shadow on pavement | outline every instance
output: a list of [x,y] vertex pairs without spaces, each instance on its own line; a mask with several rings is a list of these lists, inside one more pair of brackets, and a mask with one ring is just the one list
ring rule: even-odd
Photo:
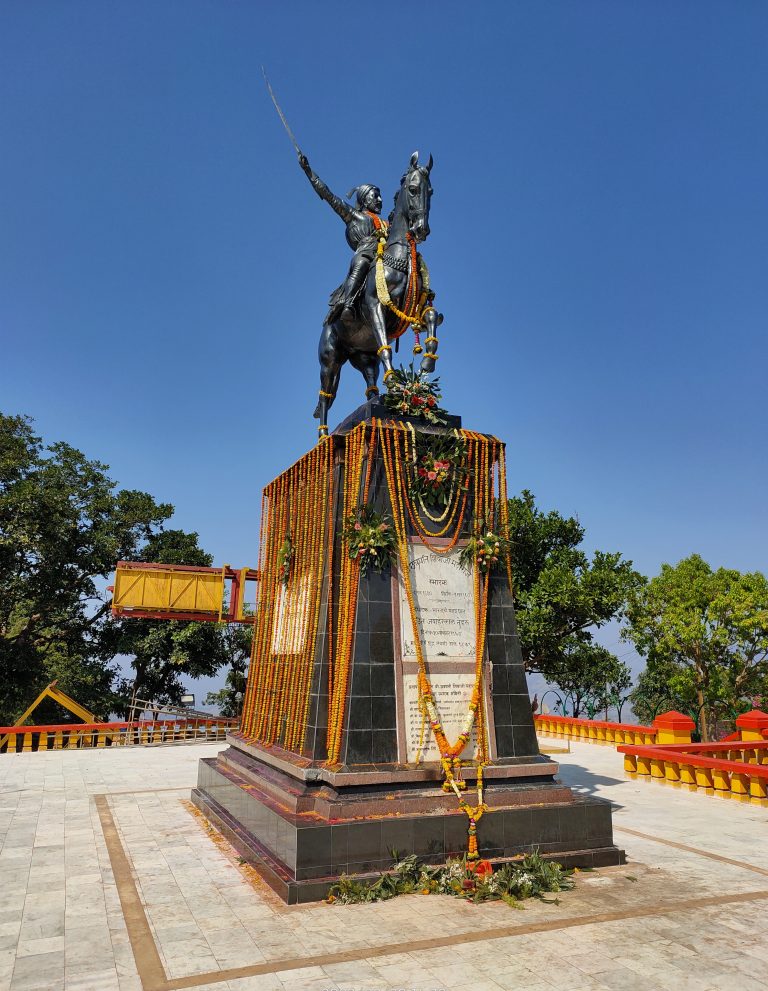
[[581,765],[570,763],[566,765],[561,764],[556,777],[575,792],[580,795],[602,797],[610,800],[614,809],[624,808],[614,801],[612,797],[606,794],[604,790],[626,782],[624,778],[610,777],[596,773]]

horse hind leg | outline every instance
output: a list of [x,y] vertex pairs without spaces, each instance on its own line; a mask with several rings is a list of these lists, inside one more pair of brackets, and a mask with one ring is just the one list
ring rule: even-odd
[[327,419],[329,410],[332,405],[337,393],[341,368],[344,361],[335,345],[330,328],[325,326],[321,337],[319,349],[320,373],[320,385],[319,398],[313,417],[320,420],[318,431],[320,438],[328,435]]
[[362,373],[366,383],[366,399],[368,400],[379,395],[379,390],[377,385],[379,366],[379,361],[377,355],[365,354],[359,354],[350,357],[350,362],[353,366]]

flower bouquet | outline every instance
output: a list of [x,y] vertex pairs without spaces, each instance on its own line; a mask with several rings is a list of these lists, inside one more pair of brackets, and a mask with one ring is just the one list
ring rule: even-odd
[[410,460],[411,478],[409,488],[411,497],[432,505],[447,506],[457,483],[463,488],[467,486],[466,444],[461,438],[451,437],[432,436],[421,438],[414,444]]
[[366,574],[369,568],[373,567],[380,571],[389,563],[396,549],[395,537],[389,518],[376,512],[368,505],[364,505],[348,515],[342,535],[348,549],[349,557],[360,562],[361,574]]
[[278,568],[277,572],[278,580],[286,587],[289,581],[294,554],[294,547],[289,533],[286,537],[278,551],[277,560],[277,564]]
[[476,565],[483,575],[496,568],[501,561],[510,553],[510,542],[502,536],[492,531],[483,524],[478,532],[470,538],[461,553],[460,560],[463,565],[468,568]]
[[383,396],[383,403],[389,409],[403,415],[420,418],[434,424],[443,424],[446,420],[446,412],[437,405],[442,397],[438,387],[439,377],[428,382],[414,367],[412,362],[408,368],[394,369],[387,381],[388,392]]

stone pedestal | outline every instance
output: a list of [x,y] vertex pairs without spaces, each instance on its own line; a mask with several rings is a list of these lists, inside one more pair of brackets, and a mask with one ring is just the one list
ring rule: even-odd
[[[228,736],[229,748],[214,760],[202,760],[193,800],[288,903],[322,899],[341,873],[369,876],[393,866],[397,856],[415,853],[431,864],[466,853],[468,820],[453,794],[442,791],[442,768],[428,727],[424,734],[416,699],[414,633],[397,562],[382,573],[374,571],[360,578],[340,760],[327,767],[328,657],[328,572],[324,576],[306,729],[300,753],[283,748],[281,735],[270,746],[238,733]],[[536,850],[572,867],[623,863],[623,853],[613,845],[609,802],[577,796],[556,780],[557,765],[539,753],[507,579],[502,570],[490,580],[484,676],[487,745],[491,764],[485,769],[485,812],[476,829],[480,856],[498,861]],[[409,546],[409,562],[421,643],[448,738],[457,738],[474,680],[476,637],[472,577],[459,560],[462,539],[447,553],[435,554],[412,533]],[[384,467],[378,450],[371,466],[370,502],[381,511],[390,511]],[[342,511],[338,501],[331,514],[337,545],[334,570],[341,556]],[[369,418],[375,407],[368,403],[338,428],[342,432]],[[464,770],[472,803],[474,769]],[[337,497],[344,458],[335,465]],[[475,736],[465,748],[465,760],[475,753]]]

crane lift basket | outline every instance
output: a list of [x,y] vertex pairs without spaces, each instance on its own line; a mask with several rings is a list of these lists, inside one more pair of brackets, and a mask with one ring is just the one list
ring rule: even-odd
[[116,568],[114,585],[109,588],[113,592],[112,615],[119,618],[171,619],[178,620],[254,624],[255,614],[246,610],[246,583],[259,581],[259,572],[250,568],[234,569],[225,564],[221,568],[119,561]]

